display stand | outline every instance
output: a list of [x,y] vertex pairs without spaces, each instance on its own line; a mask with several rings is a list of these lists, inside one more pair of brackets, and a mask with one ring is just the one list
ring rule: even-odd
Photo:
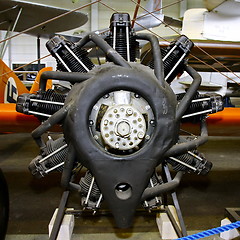
[[[240,221],[240,208],[226,208],[225,210],[225,214],[228,219],[232,222]],[[237,229],[240,230],[240,228]]]
[[[170,209],[168,203],[167,196],[165,193],[163,196],[163,204],[160,210],[157,210],[157,212],[166,213],[178,237],[182,237],[187,236],[187,232],[186,229],[182,215],[177,197],[176,192],[172,192],[171,195],[174,207],[175,208],[179,224],[178,226],[178,224]],[[62,221],[66,212],[66,208],[67,202],[69,195],[69,191],[64,191],[59,205],[57,215],[54,222],[50,236],[50,240],[56,240],[62,223]],[[163,178],[164,182],[168,182],[172,180],[169,169],[167,164],[163,164]],[[83,210],[73,210],[75,211],[67,211],[67,214],[70,214],[70,212],[75,215],[75,214],[78,215]]]
[[[185,225],[180,207],[177,196],[176,192],[172,192],[171,194],[172,202],[173,200],[173,205],[175,208],[176,212],[180,227],[179,227],[168,206],[169,203],[168,202],[167,194],[164,194],[163,201],[163,206],[167,215],[170,220],[173,227],[178,237],[182,237],[187,236],[186,226]],[[172,179],[167,163],[163,163],[162,166],[163,178],[164,182],[170,182]]]

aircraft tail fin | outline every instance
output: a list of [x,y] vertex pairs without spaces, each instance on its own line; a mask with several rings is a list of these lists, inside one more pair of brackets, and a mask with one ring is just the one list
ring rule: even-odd
[[[40,75],[45,71],[52,71],[51,67],[44,68],[40,70],[29,92],[28,90],[22,82],[12,70],[0,59],[0,103],[16,103],[17,99],[18,96],[24,93],[36,93],[39,89]],[[48,89],[52,88],[52,82],[50,79],[47,83],[47,85],[46,89]]]
[[17,97],[19,95],[24,94],[22,93],[27,93],[29,92],[22,82],[21,81],[11,69],[0,59],[0,103],[16,103]]

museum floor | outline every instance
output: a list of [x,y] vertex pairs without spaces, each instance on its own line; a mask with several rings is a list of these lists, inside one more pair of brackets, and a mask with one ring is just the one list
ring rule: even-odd
[[[29,134],[0,134],[0,167],[3,171],[9,185],[10,199],[10,217],[7,240],[20,239],[47,239],[48,224],[56,207],[58,206],[62,191],[60,184],[60,174],[51,174],[43,179],[34,179],[28,171],[28,163],[38,154],[39,150]],[[190,174],[185,174],[177,192],[185,223],[188,231],[197,231],[204,230],[220,226],[220,220],[224,218],[224,211],[226,207],[240,207],[240,137],[210,137],[209,142],[200,148],[208,160],[213,162],[214,166],[212,170],[208,176],[201,176]],[[110,214],[82,217],[75,219],[74,235],[72,239],[139,239],[150,240],[160,239],[155,219],[155,214],[144,213],[140,214],[138,212],[132,229],[120,230],[115,228],[113,219]],[[72,193],[67,207],[78,208],[79,198],[77,193]],[[219,239],[216,237],[212,237],[208,239]]]

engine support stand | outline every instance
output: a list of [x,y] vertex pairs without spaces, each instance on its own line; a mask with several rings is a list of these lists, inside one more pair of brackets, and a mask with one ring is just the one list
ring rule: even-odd
[[65,212],[65,210],[67,202],[69,195],[69,191],[64,191],[62,195],[62,197],[58,208],[58,212],[55,220],[54,223],[50,236],[49,240],[55,240],[57,239],[60,228]]
[[[166,194],[163,195],[165,195],[163,199],[166,200],[163,202],[164,206],[164,207],[169,218],[178,236],[181,237],[187,236],[186,226],[185,225],[180,207],[177,196],[176,192],[172,192],[171,195],[173,202],[174,206],[176,210],[180,226],[180,229],[178,226],[167,205],[167,199]],[[167,182],[171,181],[172,179],[167,163],[164,163],[162,164],[163,168],[163,175]]]

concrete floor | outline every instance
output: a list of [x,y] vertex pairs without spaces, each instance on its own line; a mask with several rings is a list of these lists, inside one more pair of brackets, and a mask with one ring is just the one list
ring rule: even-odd
[[[57,173],[51,174],[43,179],[34,179],[27,169],[29,162],[38,154],[39,150],[29,134],[2,134],[0,137],[0,167],[3,171],[9,185],[10,199],[10,217],[7,240],[20,239],[27,234],[30,239],[47,239],[48,224],[56,207],[57,207],[61,196],[62,190],[60,186],[60,174]],[[187,174],[184,176],[180,186],[177,191],[179,200],[186,226],[188,231],[197,230],[204,230],[220,226],[220,222],[224,217],[224,209],[227,207],[240,207],[240,137],[210,137],[209,142],[201,147],[201,152],[203,152],[208,160],[213,162],[214,166],[212,170],[208,176],[199,176],[191,174]],[[80,233],[82,239],[118,239],[122,238],[129,239],[159,239],[159,235],[155,220],[155,214],[142,213],[144,214],[137,214],[132,228],[127,230],[120,230],[115,228],[113,218],[109,214],[76,218],[73,239],[77,239]],[[79,197],[77,193],[72,193],[67,206],[79,209]],[[212,237],[211,239],[217,239],[217,237]]]

